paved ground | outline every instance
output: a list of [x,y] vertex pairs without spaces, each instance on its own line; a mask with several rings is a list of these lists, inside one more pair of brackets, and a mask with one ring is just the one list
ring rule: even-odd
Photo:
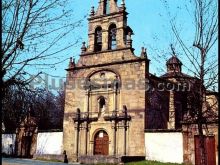
[[[31,165],[29,164],[34,165],[67,165],[66,163],[52,162],[43,161],[35,160],[27,159],[11,158],[2,158],[2,165]],[[79,165],[79,162],[78,164],[76,163],[71,165]]]

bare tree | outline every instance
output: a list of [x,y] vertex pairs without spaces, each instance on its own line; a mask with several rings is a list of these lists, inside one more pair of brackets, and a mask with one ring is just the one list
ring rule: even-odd
[[[5,86],[9,86],[13,84],[27,84],[32,79],[27,79],[27,76],[31,74],[28,70],[32,66],[37,67],[44,66],[53,66],[62,60],[55,55],[68,48],[74,45],[77,41],[69,43],[66,43],[61,46],[60,45],[63,41],[62,39],[67,36],[71,32],[73,32],[73,29],[80,26],[81,20],[74,22],[69,20],[72,18],[72,10],[68,9],[67,5],[70,4],[68,0],[63,1],[51,0],[22,0],[24,1],[16,0],[4,0],[2,9],[3,29],[3,40],[2,51],[3,51],[1,72],[3,73]],[[49,62],[50,59],[53,62]],[[35,73],[39,75],[39,72]],[[56,61],[53,59],[57,59]]]
[[74,2],[70,0],[3,0],[1,3],[2,10],[1,14],[2,34],[1,52],[0,59],[0,77],[1,103],[7,88],[14,85],[23,87],[30,83],[35,77],[41,74],[42,69],[55,67],[55,65],[62,62],[67,59],[62,52],[70,48],[77,43],[80,39],[74,38],[74,41],[66,41],[65,38],[68,34],[74,37],[74,30],[81,26],[82,18],[78,20],[74,19],[73,14],[73,10],[68,7],[72,5],[69,4]]
[[6,128],[6,132],[13,132],[27,116],[29,112],[31,116],[36,118],[38,122],[38,128],[41,130],[58,129],[62,129],[63,122],[64,102],[64,92],[60,91],[58,95],[56,95],[50,91],[43,89],[38,88],[34,91],[29,91],[24,89],[20,89],[15,86],[11,86],[10,88],[5,95],[4,99],[3,108],[2,114],[4,123]]
[[64,90],[60,91],[59,91],[57,96],[56,97],[56,111],[51,115],[56,116],[55,121],[53,121],[53,123],[56,122],[57,128],[58,129],[62,129],[63,127],[63,119],[64,115],[65,99],[65,94]]
[[[214,121],[217,117],[217,114],[213,112],[213,108],[216,107],[217,101],[216,99],[214,103],[212,103],[211,107],[207,107],[207,97],[208,89],[217,85],[218,79],[218,73],[217,69],[218,65],[217,58],[217,52],[213,52],[213,48],[214,49],[218,40],[218,4],[217,0],[191,0],[187,2],[194,8],[190,9],[188,4],[186,7],[187,11],[193,11],[194,22],[193,30],[194,28],[194,39],[191,46],[187,46],[186,40],[184,41],[183,37],[179,31],[174,19],[171,19],[170,22],[173,32],[184,53],[184,55],[187,59],[192,67],[187,68],[195,75],[195,79],[190,79],[195,82],[190,82],[193,86],[191,93],[191,103],[190,103],[193,114],[189,114],[187,118],[198,126],[198,135],[200,136],[201,156],[201,160],[200,164],[203,165],[207,164],[205,147],[203,137],[204,136],[203,129],[206,124],[211,117]],[[167,9],[169,10],[168,6],[167,1],[163,1]],[[211,116],[206,114],[212,114],[212,117]]]

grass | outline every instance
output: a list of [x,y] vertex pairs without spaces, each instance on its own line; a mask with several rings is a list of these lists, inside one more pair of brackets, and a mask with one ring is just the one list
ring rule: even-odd
[[53,159],[39,158],[34,159],[37,160],[42,161],[55,162],[64,162],[62,161],[57,159]]
[[124,164],[126,165],[182,165],[184,164],[172,163],[164,163],[156,161],[141,161],[139,162],[132,162]]
[[118,165],[116,164],[104,163],[99,163],[97,164],[94,165]]
[[[185,164],[171,163],[164,163],[156,161],[150,161],[147,160],[143,161],[135,162],[125,163],[125,165],[187,165]],[[112,164],[96,164],[99,165],[114,165]]]
[[[156,161],[152,161],[146,160],[145,161],[141,161],[135,162],[125,163],[125,165],[186,165],[188,164],[184,164],[182,163],[183,164],[173,163],[164,163]],[[63,162],[63,161],[55,159],[50,159],[40,158],[35,159],[38,160],[44,161],[59,162]],[[101,163],[99,163],[97,164],[95,165],[117,165],[117,164]]]

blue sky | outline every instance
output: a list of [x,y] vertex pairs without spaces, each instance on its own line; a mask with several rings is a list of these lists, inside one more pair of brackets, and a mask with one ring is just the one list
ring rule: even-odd
[[[147,47],[148,57],[151,61],[150,66],[150,72],[158,76],[164,74],[166,70],[166,60],[171,57],[171,53],[170,44],[172,43],[176,50],[177,54],[182,61],[185,66],[190,67],[190,65],[182,52],[171,30],[171,26],[169,22],[171,18],[175,17],[176,25],[182,35],[183,39],[188,45],[192,45],[194,32],[193,27],[193,17],[187,11],[184,3],[188,1],[184,0],[167,0],[168,6],[169,4],[169,9],[167,10],[164,5],[163,0],[125,0],[127,11],[129,13],[128,18],[128,24],[133,30],[135,35],[132,37],[133,41],[133,48],[135,48],[135,54],[139,56],[142,46]],[[90,13],[91,6],[95,6],[96,10],[98,5],[99,0],[73,0],[70,6],[74,11],[74,19],[78,19],[83,18],[83,16]],[[75,57],[77,61],[79,57],[82,40],[83,41],[87,42],[88,38],[88,22],[86,18],[83,21],[82,27],[76,29],[76,36],[82,38],[81,42],[75,46],[66,51],[61,53],[66,57]],[[45,71],[47,73],[52,76],[59,77],[65,77],[66,73],[65,69],[67,68],[69,60],[67,60],[62,63],[56,66],[56,68]],[[68,36],[64,39],[68,41],[74,40],[75,36]],[[188,74],[190,74],[186,67],[183,67],[183,71]],[[217,52],[217,43],[214,51]],[[120,0],[118,2],[120,6]]]

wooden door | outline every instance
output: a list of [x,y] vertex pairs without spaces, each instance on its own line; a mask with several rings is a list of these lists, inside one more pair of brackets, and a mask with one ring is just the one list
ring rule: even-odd
[[[216,165],[216,157],[215,144],[215,140],[214,136],[206,136],[202,137],[204,138],[204,144],[206,155],[207,165]],[[200,165],[201,163],[201,153],[200,140],[199,136],[195,136],[195,165]]]
[[108,134],[104,131],[100,131],[96,133],[94,141],[94,155],[108,155],[109,153],[109,139]]

